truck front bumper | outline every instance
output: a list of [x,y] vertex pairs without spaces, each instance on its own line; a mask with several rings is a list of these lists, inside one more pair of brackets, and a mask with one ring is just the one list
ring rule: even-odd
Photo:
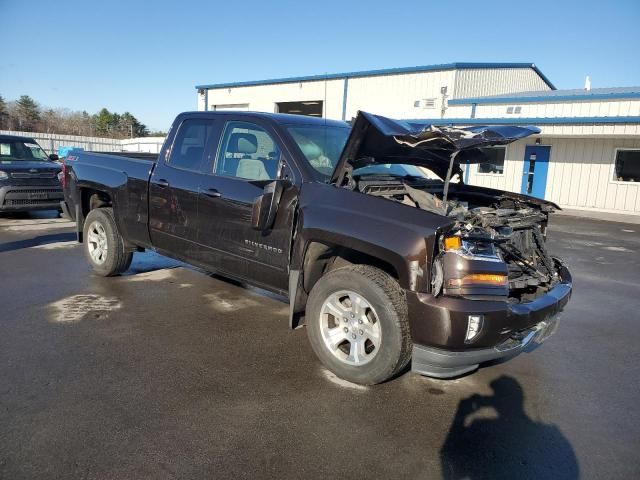
[[[461,298],[435,297],[427,294],[407,292],[411,330],[414,343],[412,370],[425,375],[440,378],[455,377],[474,370],[483,362],[514,356],[544,341],[556,331],[560,314],[569,300],[572,292],[571,276],[567,268],[559,264],[560,280],[549,292],[528,303],[514,303]],[[470,316],[481,316],[483,320],[480,332],[470,343],[464,342]]]
[[5,212],[30,211],[33,210],[56,210],[60,208],[60,202],[63,198],[63,193],[61,187],[49,185],[44,186],[34,185],[26,186],[6,186],[0,187],[0,211]]

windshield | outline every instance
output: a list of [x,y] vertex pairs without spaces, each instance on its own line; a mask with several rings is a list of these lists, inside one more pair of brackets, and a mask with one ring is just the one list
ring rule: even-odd
[[289,132],[308,161],[315,170],[324,175],[329,176],[332,174],[335,167],[346,142],[350,131],[349,127],[341,127],[318,125],[306,125],[302,126],[288,127]]
[[0,139],[0,161],[50,161],[47,155],[37,143],[28,141],[16,140]]
[[397,164],[377,164],[355,169],[352,174],[356,176],[369,175],[381,175],[398,176],[402,177],[407,176],[434,179],[441,179],[436,174],[424,167],[418,167],[413,165]]

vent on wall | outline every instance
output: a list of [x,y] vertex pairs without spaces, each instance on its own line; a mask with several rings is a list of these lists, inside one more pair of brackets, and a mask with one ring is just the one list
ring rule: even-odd
[[419,108],[428,109],[432,109],[437,107],[437,99],[435,98],[426,98],[428,99],[416,100],[414,103],[414,107]]

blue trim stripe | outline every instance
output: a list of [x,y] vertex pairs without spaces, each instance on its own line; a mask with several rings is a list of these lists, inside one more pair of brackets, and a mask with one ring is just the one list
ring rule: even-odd
[[405,120],[406,122],[419,125],[490,125],[568,125],[591,124],[631,124],[640,123],[640,116],[620,116],[616,117],[565,117],[511,118],[459,118],[419,119]]
[[452,99],[448,101],[448,105],[490,104],[507,104],[530,103],[549,103],[592,100],[604,100],[633,99],[640,98],[640,92],[630,92],[628,93],[616,93],[565,95],[551,95],[529,96],[478,97],[457,99]]
[[541,71],[532,63],[474,63],[456,62],[458,63],[441,64],[420,66],[370,70],[318,75],[291,77],[261,80],[199,85],[195,86],[196,89],[230,88],[248,86],[255,86],[273,84],[294,83],[312,81],[320,81],[338,79],[388,75],[449,70],[482,69],[502,68],[506,69],[515,68],[532,68],[550,88],[555,90],[555,87]]

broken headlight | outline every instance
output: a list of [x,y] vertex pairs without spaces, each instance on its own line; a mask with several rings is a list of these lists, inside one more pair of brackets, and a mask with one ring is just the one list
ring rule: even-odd
[[448,236],[443,238],[442,246],[442,250],[446,252],[453,252],[465,258],[478,260],[493,261],[497,261],[502,262],[502,260],[497,252],[494,244],[492,241],[479,238],[470,239],[456,235],[454,236]]
[[487,237],[473,234],[465,236],[457,234],[441,237],[440,246],[440,252],[433,263],[431,284],[433,296],[437,296],[442,293],[449,295],[484,295],[503,296],[508,293],[508,270],[492,239]]

